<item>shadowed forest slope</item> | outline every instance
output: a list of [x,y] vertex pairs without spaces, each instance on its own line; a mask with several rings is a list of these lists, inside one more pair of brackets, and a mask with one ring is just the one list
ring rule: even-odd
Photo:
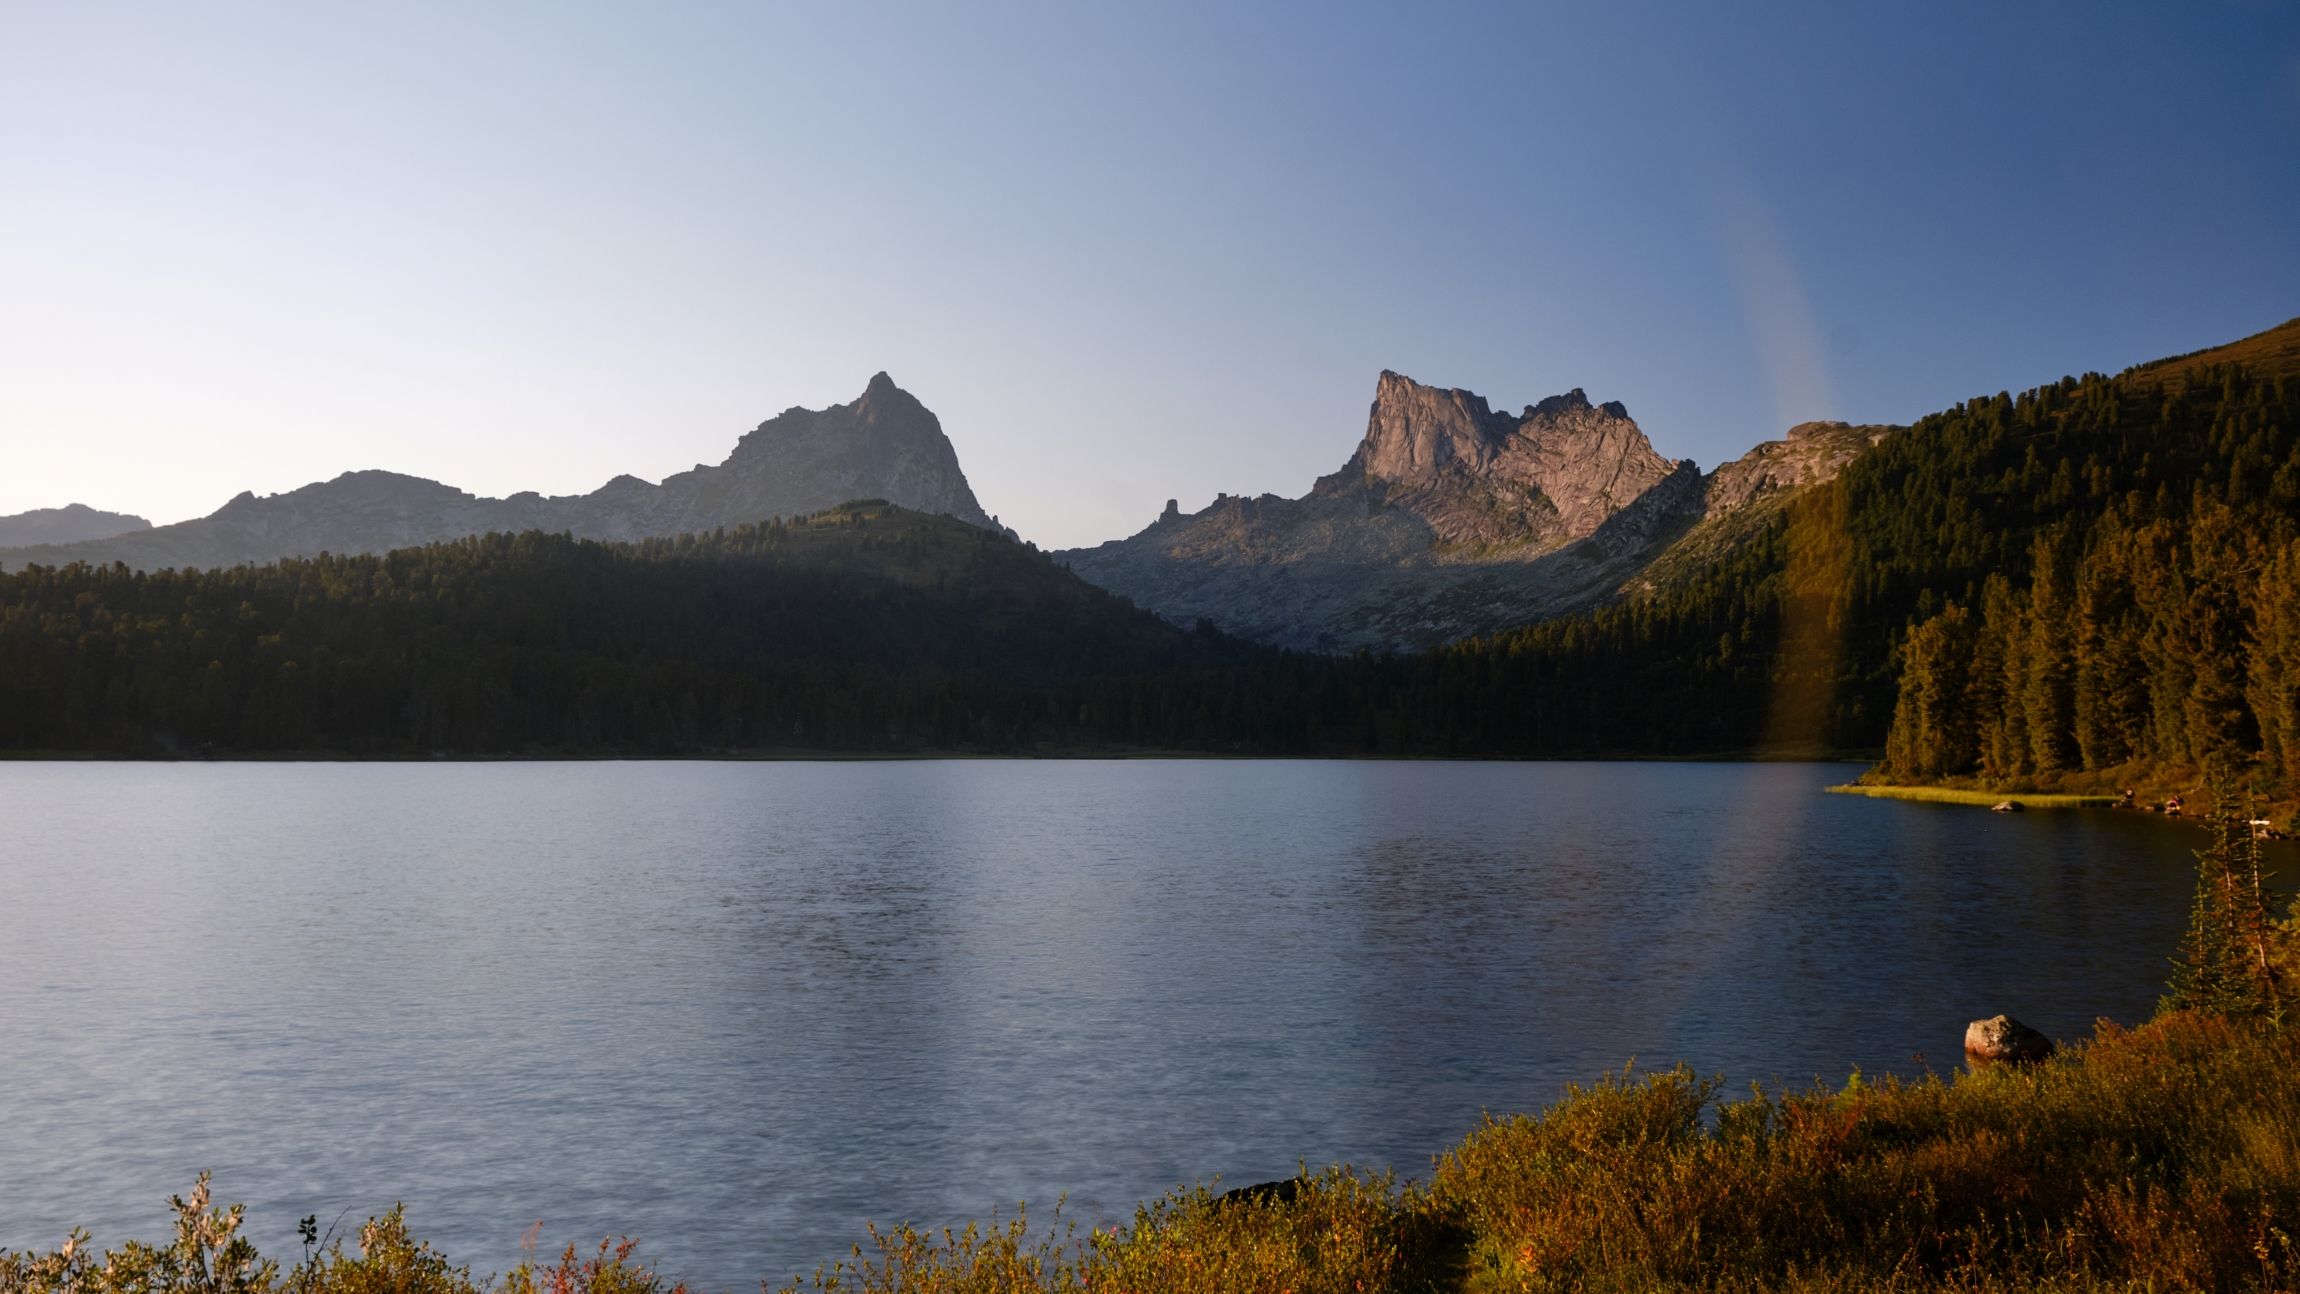
[[981,527],[865,501],[796,521],[616,546],[547,534],[493,535],[374,556],[298,559],[265,566],[139,575],[122,566],[41,568],[0,576],[0,747],[133,753],[324,751],[367,754],[584,752],[687,753],[734,748],[869,750],[1014,748],[1034,738],[1059,688],[1081,680],[1241,659],[1245,649],[1214,636],[1185,633],[1077,580],[1025,546]]

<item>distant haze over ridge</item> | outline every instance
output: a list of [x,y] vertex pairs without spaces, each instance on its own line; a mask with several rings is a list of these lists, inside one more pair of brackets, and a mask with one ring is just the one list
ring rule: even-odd
[[0,517],[0,548],[47,544],[65,544],[106,538],[151,528],[151,522],[139,516],[101,511],[78,502],[59,508],[44,508]]
[[0,570],[37,564],[123,562],[138,569],[230,566],[300,556],[377,552],[496,531],[543,530],[602,540],[624,540],[696,532],[810,513],[856,498],[880,498],[917,511],[946,514],[977,527],[1000,528],[978,502],[935,415],[881,371],[852,402],[819,410],[791,408],[744,434],[722,463],[673,474],[656,485],[625,474],[587,494],[549,497],[532,492],[488,499],[436,481],[389,471],[361,470],[268,497],[244,491],[211,515],[186,522],[75,542],[66,538],[0,547]]
[[[1387,369],[1378,375],[1363,431],[1346,461],[1300,497],[1224,495],[1189,515],[1176,502],[1132,536],[1055,554],[1080,577],[1182,626],[1203,619],[1254,642],[1310,651],[1411,651],[1528,624],[1695,581],[1760,538],[1777,511],[1903,429],[1891,425],[1806,421],[1705,473],[1691,460],[1662,457],[1621,401],[1593,402],[1580,387],[1506,413],[1468,389],[1434,387]],[[138,568],[228,566],[324,552],[369,553],[494,531],[537,530],[612,541],[674,535],[812,513],[851,500],[871,498],[1005,532],[979,505],[937,416],[881,371],[856,400],[817,411],[794,407],[743,436],[721,464],[674,474],[658,485],[624,475],[585,495],[487,498],[407,474],[364,470],[266,498],[245,492],[205,519],[99,539],[0,549],[0,565],[124,562]],[[2173,373],[2203,362],[2241,361],[2279,372],[2297,355],[2296,321],[2245,340],[2134,370]]]
[[[1691,460],[1663,458],[1620,401],[1593,402],[1579,387],[1507,414],[1469,390],[1429,386],[1388,369],[1379,374],[1363,437],[1345,463],[1301,498],[1224,496],[1191,516],[1174,507],[1133,537],[1057,554],[1080,576],[1186,627],[1201,617],[1252,641],[1315,651],[1412,650],[1601,605],[1656,570],[1694,566],[1739,540],[1722,518],[1827,478],[1891,428],[1808,422],[1705,476]],[[690,533],[810,513],[867,497],[1003,531],[979,503],[935,414],[881,371],[856,400],[817,411],[794,407],[746,433],[718,466],[699,465],[654,484],[623,474],[587,494],[549,497],[530,491],[492,499],[410,474],[364,469],[267,497],[244,491],[206,518],[99,538],[0,547],[0,567],[121,562],[141,570],[259,564],[288,557],[379,552],[485,533],[537,530],[614,541]]]

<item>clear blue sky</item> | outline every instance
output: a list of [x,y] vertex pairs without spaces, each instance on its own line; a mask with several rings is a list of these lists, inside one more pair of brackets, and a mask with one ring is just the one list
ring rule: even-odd
[[985,505],[1044,546],[1090,543],[1139,529],[1170,496],[1195,509],[1219,491],[1298,493],[1349,455],[1383,367],[1517,406],[1573,386],[1626,403],[1663,452],[1712,465],[1806,417],[1905,420],[1963,397],[2227,340],[2300,314],[2300,6],[2288,2],[1721,5],[663,4],[138,5],[0,1],[0,514],[76,500],[172,521],[358,467],[392,467],[486,493],[587,491],[620,471],[651,478],[722,457],[741,431],[784,407],[850,400],[882,368],[939,412]]

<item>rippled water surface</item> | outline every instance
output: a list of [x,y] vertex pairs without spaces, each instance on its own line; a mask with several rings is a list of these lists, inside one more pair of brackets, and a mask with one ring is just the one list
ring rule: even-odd
[[1763,1081],[1949,1067],[1966,1020],[2005,1009],[2061,1037],[2150,1010],[2186,912],[2192,831],[2131,814],[1981,812],[1820,794],[1855,769],[1818,765],[984,761],[898,763],[0,764],[0,1246],[53,1245],[75,1223],[108,1240],[163,1237],[166,1196],[207,1168],[268,1251],[294,1253],[294,1220],[407,1204],[414,1229],[484,1275],[516,1261],[520,1232],[541,1219],[546,1244],[634,1233],[665,1270],[715,1289],[751,1289],[844,1253],[868,1219],[945,1223],[1068,1192],[1074,1210],[1106,1219],[1181,1181],[1251,1182],[1342,1159],[1416,1174],[1488,1111],[1530,1108],[1631,1058]]

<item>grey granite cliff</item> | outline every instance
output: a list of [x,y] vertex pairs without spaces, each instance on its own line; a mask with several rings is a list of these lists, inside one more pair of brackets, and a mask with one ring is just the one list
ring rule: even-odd
[[1654,563],[1690,537],[1723,535],[1722,519],[1830,477],[1884,429],[1810,423],[1705,477],[1693,463],[1661,457],[1621,403],[1592,404],[1579,389],[1506,414],[1465,390],[1430,387],[1388,371],[1380,375],[1364,435],[1350,460],[1300,498],[1223,496],[1193,515],[1174,506],[1134,537],[1056,554],[1082,576],[1183,624],[1203,617],[1234,633],[1273,645],[1313,651],[1414,650],[1598,606],[1631,590]]

